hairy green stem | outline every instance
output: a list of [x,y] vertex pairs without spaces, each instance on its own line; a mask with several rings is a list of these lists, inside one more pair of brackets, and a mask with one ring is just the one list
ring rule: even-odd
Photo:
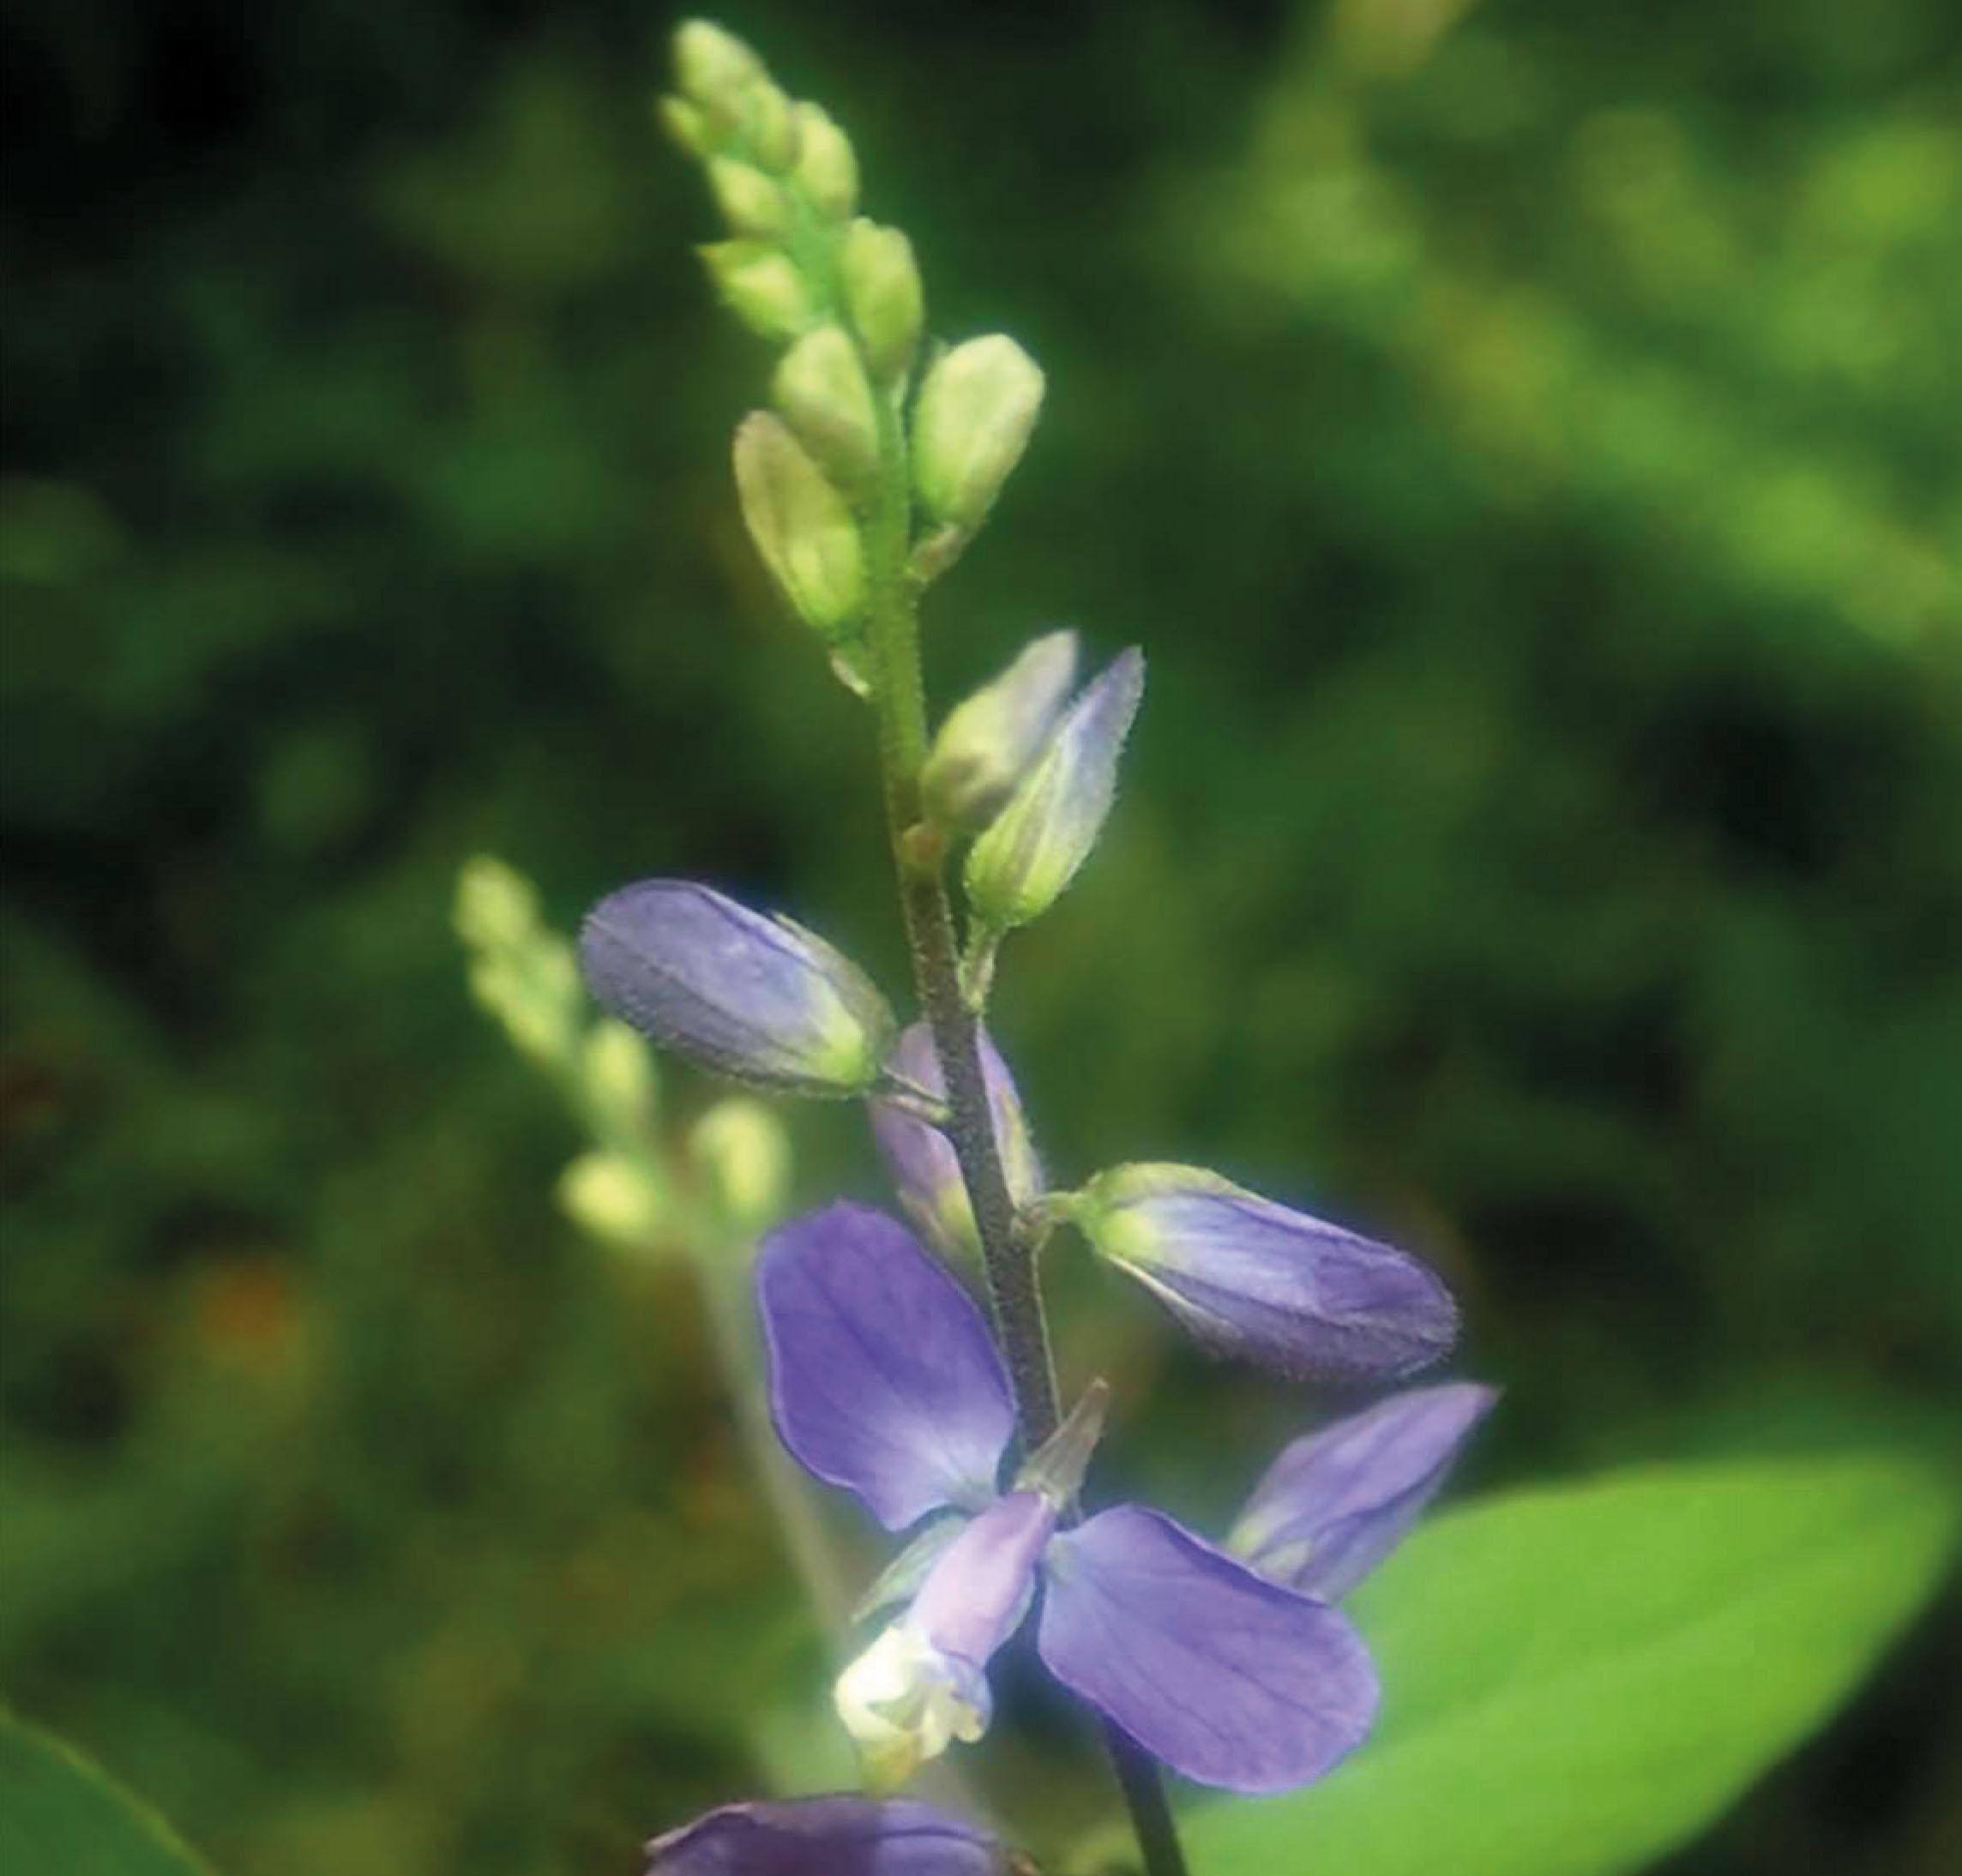
[[[1059,1425],[1058,1396],[1032,1238],[1017,1217],[996,1140],[980,1053],[978,1018],[963,992],[960,957],[946,881],[944,837],[923,815],[919,778],[929,745],[913,585],[907,571],[910,507],[905,438],[896,407],[881,403],[881,480],[866,516],[870,596],[870,624],[887,819],[914,976],[944,1077],[949,1115],[948,1129],[976,1219],[987,1295],[1014,1398],[1018,1442],[1025,1455],[1038,1450]],[[1142,1855],[1144,1876],[1186,1876],[1187,1867],[1154,1761],[1116,1726],[1105,1724],[1104,1739]]]

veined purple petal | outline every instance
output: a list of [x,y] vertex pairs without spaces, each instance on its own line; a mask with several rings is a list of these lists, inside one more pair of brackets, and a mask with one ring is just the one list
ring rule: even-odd
[[1401,1377],[1440,1359],[1454,1340],[1458,1313],[1447,1290],[1428,1267],[1406,1254],[1259,1197],[1199,1168],[1156,1164],[1121,1166],[1096,1177],[1073,1202],[1070,1213],[1100,1255],[1147,1289],[1202,1344],[1291,1375],[1342,1381],[1381,1381]]
[[658,1043],[728,1077],[770,1088],[810,1094],[856,1095],[871,1085],[888,1049],[895,1024],[882,996],[858,969],[825,941],[787,920],[763,917],[702,885],[654,879],[611,893],[587,914],[580,940],[581,965],[588,986],[603,1007]]
[[998,1464],[1014,1429],[1008,1380],[980,1312],[961,1288],[895,1220],[868,1207],[841,1201],[790,1222],[764,1240],[757,1260],[758,1297],[768,1360],[770,1401],[776,1427],[786,1447],[815,1476],[856,1493],[886,1528],[900,1530],[944,1505],[978,1509],[993,1500]]
[[1300,1593],[1333,1602],[1345,1594],[1389,1553],[1434,1497],[1464,1445],[1498,1398],[1496,1390],[1470,1383],[1450,1383],[1401,1392],[1286,1446],[1255,1488],[1226,1543],[1255,1571]]
[[969,901],[984,923],[1000,932],[1028,923],[1052,905],[1089,855],[1112,804],[1122,747],[1141,700],[1144,681],[1143,655],[1134,646],[1121,654],[1071,703],[1045,748],[1003,809],[971,847],[964,875]]
[[649,1843],[647,1876],[1007,1876],[1011,1866],[1003,1847],[984,1832],[927,1805],[906,1800],[874,1801],[855,1794],[727,1805]]
[[1052,1674],[1172,1769],[1199,1783],[1249,1794],[1294,1789],[1322,1775],[1366,1737],[1377,1705],[1377,1678],[1363,1643],[1344,1617],[1323,1604],[1279,1588],[1154,1512],[1120,1506],[1053,1538],[1047,1554],[1038,1648]]
[[[949,1255],[972,1254],[978,1246],[973,1214],[954,1148],[942,1131],[887,1103],[874,1101],[868,1104],[875,1139],[908,1214],[936,1246]],[[998,1148],[1011,1197],[1018,1206],[1032,1206],[1044,1194],[1044,1176],[1015,1086],[1006,1065],[984,1028],[978,1034],[979,1050]],[[940,1097],[946,1096],[945,1082],[929,1025],[920,1021],[904,1030],[887,1064],[889,1070]]]

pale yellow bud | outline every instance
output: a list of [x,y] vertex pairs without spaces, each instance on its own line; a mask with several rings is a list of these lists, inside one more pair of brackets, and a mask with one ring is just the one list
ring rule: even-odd
[[643,1165],[617,1154],[589,1152],[570,1163],[557,1186],[561,1209],[581,1228],[607,1242],[647,1249],[659,1231],[665,1209],[662,1196]]
[[843,221],[852,215],[859,184],[856,154],[846,135],[822,107],[813,103],[801,102],[795,106],[798,149],[792,179],[820,213],[828,219]]
[[673,52],[677,77],[683,94],[701,105],[725,110],[754,82],[768,82],[768,75],[761,59],[744,42],[711,21],[693,18],[679,26],[674,36]]
[[879,448],[877,421],[872,391],[856,345],[840,326],[828,323],[815,328],[797,341],[784,356],[772,381],[774,402],[806,445],[823,464],[849,481],[861,480],[877,465]]
[[658,121],[676,145],[687,155],[699,159],[706,157],[717,141],[707,114],[698,106],[678,96],[665,96],[658,100],[656,110]]
[[935,519],[971,532],[979,526],[1026,448],[1044,397],[1044,376],[1031,357],[1008,336],[996,334],[965,342],[936,359],[926,374],[915,406],[912,429],[916,493]]
[[729,157],[712,157],[707,164],[707,177],[719,208],[733,231],[738,236],[767,240],[785,234],[790,226],[790,207],[782,188],[755,166]]
[[535,893],[529,881],[506,863],[491,856],[478,856],[466,863],[458,876],[453,921],[463,941],[475,947],[488,948],[521,944],[529,939],[538,929],[538,908]]
[[848,317],[863,344],[874,373],[885,383],[904,377],[918,340],[924,320],[924,292],[910,243],[902,231],[862,219],[852,221],[840,242],[840,276]]
[[646,1133],[653,1121],[656,1086],[650,1050],[637,1033],[613,1018],[602,1018],[589,1030],[583,1047],[581,1069],[587,1091],[605,1126],[612,1133],[634,1137]]
[[828,637],[856,617],[864,601],[864,574],[858,528],[843,497],[778,416],[757,412],[743,420],[735,434],[734,464],[740,504],[751,536],[773,578],[797,612]]
[[739,318],[761,336],[774,340],[794,338],[816,322],[816,308],[807,284],[787,255],[764,242],[743,240],[707,244],[698,250],[722,299]]
[[757,1230],[775,1222],[782,1214],[790,1169],[790,1147],[785,1129],[769,1108],[744,1096],[721,1101],[704,1115],[689,1134],[689,1151],[711,1183],[719,1206],[732,1224],[743,1230]]

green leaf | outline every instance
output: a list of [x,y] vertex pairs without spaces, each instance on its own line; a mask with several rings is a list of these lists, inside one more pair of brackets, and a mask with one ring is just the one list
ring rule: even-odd
[[208,1872],[150,1807],[117,1785],[89,1761],[51,1735],[0,1712],[0,1869],[21,1872],[62,1872],[63,1876],[208,1876]]
[[[1441,1518],[1417,1534],[1351,1603],[1381,1669],[1385,1704],[1376,1737],[1321,1785],[1280,1799],[1203,1802],[1181,1821],[1197,1876],[1304,1867],[1384,1876],[1615,1876],[1640,1867],[1710,1824],[1760,1772],[1831,1714],[1939,1579],[1954,1538],[1959,1506],[1945,1476],[1909,1456],[1869,1453],[1630,1470],[1586,1484],[1507,1495]],[[1118,1853],[1115,1836],[1098,1839],[1086,1867]]]

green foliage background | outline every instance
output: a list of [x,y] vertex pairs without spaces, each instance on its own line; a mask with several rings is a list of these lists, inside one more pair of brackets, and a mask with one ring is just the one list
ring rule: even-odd
[[[0,718],[6,842],[0,1688],[157,1802],[225,1870],[597,1873],[629,1868],[636,1837],[768,1774],[753,1731],[766,1694],[821,1665],[733,1447],[689,1288],[581,1242],[549,1197],[570,1140],[551,1098],[466,1000],[447,910],[456,864],[489,848],[539,876],[557,920],[636,874],[694,874],[786,908],[900,981],[864,722],[764,589],[733,514],[725,448],[762,358],[713,311],[686,249],[714,231],[697,181],[648,123],[665,17],[609,3],[119,8],[22,0],[9,13]],[[1962,688],[1955,292],[1962,274],[1959,35],[1947,0],[1199,7],[912,9],[767,0],[725,17],[853,132],[875,213],[914,235],[937,333],[1011,329],[1050,371],[1046,420],[990,531],[932,606],[929,664],[943,701],[1055,621],[1148,651],[1153,682],[1113,834],[1068,902],[1006,958],[999,1025],[1062,1175],[1132,1156],[1195,1159],[1423,1247],[1467,1298],[1466,1368],[1509,1390],[1469,1483],[1953,1421],[1962,1356]],[[1956,1847],[1953,1598],[1830,1733],[1678,1865],[1684,1876],[1933,1876]],[[1189,1356],[1144,1306],[1058,1260],[1068,1365],[1111,1375],[1125,1406],[1102,1481],[1216,1520],[1315,1404]],[[878,1190],[853,1115],[796,1115],[803,1195]]]

